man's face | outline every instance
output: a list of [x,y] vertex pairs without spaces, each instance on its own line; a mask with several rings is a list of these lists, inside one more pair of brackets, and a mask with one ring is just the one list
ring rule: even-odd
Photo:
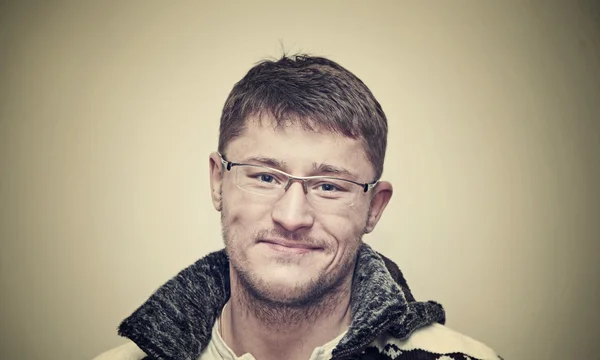
[[[344,205],[324,208],[308,200],[301,183],[294,181],[280,199],[244,191],[237,186],[234,166],[230,172],[221,166],[222,177],[213,175],[213,192],[219,191],[224,239],[232,268],[232,280],[236,279],[253,295],[272,302],[298,306],[316,300],[351,278],[354,262],[368,218],[371,194],[360,191],[352,206]],[[329,132],[309,132],[295,125],[275,129],[269,120],[249,121],[244,133],[228,144],[225,154],[228,161],[270,166],[296,176],[328,175],[342,177],[362,183],[372,182],[374,174],[373,167],[367,159],[361,142]],[[347,170],[352,175],[343,175],[327,172],[316,172],[321,165]]]

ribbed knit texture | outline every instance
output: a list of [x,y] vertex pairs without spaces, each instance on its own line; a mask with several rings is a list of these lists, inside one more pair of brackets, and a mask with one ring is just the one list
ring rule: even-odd
[[[147,360],[196,360],[210,341],[212,328],[218,315],[230,296],[229,263],[225,250],[208,255],[182,271],[160,288],[130,316],[119,325],[119,335],[129,338],[148,355]],[[460,353],[437,354],[423,349],[399,350],[393,343],[382,347],[372,346],[375,339],[388,337],[399,341],[406,339],[415,331],[435,322],[443,324],[445,320],[444,310],[440,304],[433,302],[416,302],[399,268],[390,260],[375,252],[370,246],[363,244],[360,249],[354,275],[351,298],[352,320],[347,332],[333,352],[333,359],[401,359],[405,360],[416,359],[476,359]]]

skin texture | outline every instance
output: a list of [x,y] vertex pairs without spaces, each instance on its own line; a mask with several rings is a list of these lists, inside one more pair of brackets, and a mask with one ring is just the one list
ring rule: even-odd
[[[213,203],[216,210],[221,211],[224,239],[231,266],[231,299],[222,315],[223,333],[226,342],[238,356],[250,352],[259,360],[272,358],[307,359],[315,348],[331,340],[346,330],[350,320],[349,299],[356,256],[363,234],[373,230],[392,195],[391,183],[380,182],[375,189],[360,194],[353,205],[323,212],[306,199],[301,183],[294,182],[282,197],[276,201],[244,191],[236,186],[234,172],[228,172],[222,165],[216,152],[210,156],[211,187]],[[294,124],[275,129],[270,119],[250,119],[244,132],[228,144],[225,153],[228,161],[260,164],[249,157],[269,157],[282,163],[278,169],[297,176],[332,175],[336,174],[315,172],[315,168],[324,164],[342,168],[353,174],[349,179],[361,182],[372,182],[375,172],[366,157],[361,142],[329,132],[309,132]]]

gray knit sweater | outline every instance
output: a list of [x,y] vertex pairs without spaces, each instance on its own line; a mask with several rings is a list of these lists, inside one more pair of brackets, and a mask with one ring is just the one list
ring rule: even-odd
[[[353,280],[351,299],[352,320],[350,327],[333,352],[333,359],[380,359],[384,360],[439,359],[499,359],[497,355],[486,346],[468,337],[453,331],[444,326],[445,314],[441,305],[435,302],[416,302],[399,268],[390,260],[374,251],[370,246],[363,244],[359,252]],[[182,271],[157,290],[153,295],[119,326],[119,334],[132,340],[147,356],[144,360],[196,360],[210,341],[213,326],[218,315],[230,296],[229,261],[225,251],[221,250],[206,256]]]

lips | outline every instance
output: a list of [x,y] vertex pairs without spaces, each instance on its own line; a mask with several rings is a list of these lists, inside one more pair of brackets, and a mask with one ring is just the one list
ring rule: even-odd
[[306,244],[293,242],[274,240],[262,240],[258,243],[262,243],[267,246],[272,250],[284,253],[299,254],[305,254],[314,251],[320,250],[321,248],[314,246]]

